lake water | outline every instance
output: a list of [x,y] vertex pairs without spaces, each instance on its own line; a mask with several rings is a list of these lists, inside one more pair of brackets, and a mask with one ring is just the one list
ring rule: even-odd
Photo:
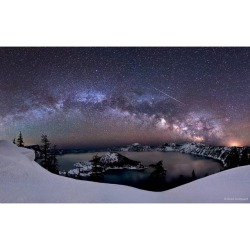
[[[104,176],[97,179],[93,181],[108,183],[121,184],[136,187],[142,189],[154,191],[162,191],[193,181],[192,174],[193,170],[197,179],[209,175],[219,172],[221,167],[220,163],[211,159],[207,159],[205,158],[177,152],[119,152],[123,155],[132,160],[141,161],[142,164],[146,166],[156,163],[161,160],[163,160],[163,168],[168,171],[165,176],[157,176],[151,175],[154,170],[152,167],[144,170],[108,170],[104,175]],[[87,161],[91,160],[96,153],[82,153],[78,154],[67,154],[58,156],[59,170],[69,170],[73,168],[73,163]],[[97,152],[98,156],[105,154],[105,152]]]

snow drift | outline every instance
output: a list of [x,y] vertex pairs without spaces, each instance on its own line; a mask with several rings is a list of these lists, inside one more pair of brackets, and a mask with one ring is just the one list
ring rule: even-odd
[[65,177],[52,174],[33,161],[35,156],[34,151],[24,148],[19,148],[11,142],[2,140],[0,143],[0,202],[4,203],[19,203],[23,202],[32,203],[58,203],[56,202],[66,203],[70,202],[75,203],[112,203],[116,202],[121,203],[143,203],[172,203],[205,202],[209,203],[213,202],[217,203],[230,202],[248,202],[250,191],[250,166],[236,168],[222,172],[164,192],[153,192],[141,190],[135,188],[111,184],[105,184],[76,180]]

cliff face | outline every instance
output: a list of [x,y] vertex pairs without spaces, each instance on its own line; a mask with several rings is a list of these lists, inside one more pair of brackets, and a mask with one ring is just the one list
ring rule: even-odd
[[160,148],[160,151],[174,151],[196,155],[207,157],[217,160],[221,161],[223,165],[223,166],[221,170],[223,170],[239,166],[242,166],[250,163],[250,147],[235,147],[215,146],[211,146],[200,143],[187,143],[182,145],[172,144],[166,144]]

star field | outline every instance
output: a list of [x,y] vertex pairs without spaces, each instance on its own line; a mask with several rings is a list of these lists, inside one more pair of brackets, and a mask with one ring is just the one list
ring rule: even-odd
[[131,47],[123,48],[116,47],[98,48],[79,47],[71,48],[7,48],[1,47],[0,55],[0,138],[12,140],[21,130],[26,144],[40,143],[40,134],[47,133],[51,141],[61,147],[98,147],[120,145],[136,142],[144,144],[159,144],[165,142],[177,142],[196,141],[218,145],[250,145],[250,48],[240,48],[192,47],[184,48],[165,47],[135,48]]

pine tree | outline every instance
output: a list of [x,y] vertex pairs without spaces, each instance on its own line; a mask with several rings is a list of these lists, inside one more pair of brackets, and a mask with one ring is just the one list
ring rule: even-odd
[[163,160],[160,161],[155,164],[150,164],[150,167],[156,168],[155,169],[151,174],[150,176],[153,177],[159,175],[166,175],[167,171],[167,170],[164,169],[163,164]]
[[237,148],[236,147],[232,147],[231,151],[227,158],[226,157],[227,168],[233,168],[238,166],[239,164],[239,153]]
[[53,173],[57,174],[59,173],[58,166],[58,162],[56,156],[56,144],[55,146],[54,144],[53,149],[50,156],[49,157],[49,165],[48,170]]
[[49,166],[49,153],[50,141],[48,139],[46,134],[42,134],[41,139],[41,144],[42,142],[41,148],[44,159],[42,162],[43,168],[44,166],[47,170]]
[[196,180],[197,179],[194,169],[192,172],[192,180]]
[[55,174],[59,174],[58,166],[58,162],[56,157],[56,153],[57,149],[56,150],[56,145],[53,146],[53,148],[50,148],[51,143],[50,142],[46,134],[42,134],[41,138],[41,142],[42,144],[40,148],[41,148],[42,156],[43,160],[41,161],[41,165],[46,169],[51,172]]
[[13,140],[13,144],[16,144],[16,139],[14,138]]
[[97,154],[93,156],[92,160],[93,164],[92,173],[91,177],[96,178],[94,177],[98,177],[98,171],[99,173],[98,169],[98,165],[99,159],[98,154]]
[[239,165],[241,166],[248,165],[249,164],[248,149],[247,148],[243,148],[240,161]]
[[24,143],[22,134],[20,131],[19,136],[17,140],[17,146],[20,147],[24,147]]

